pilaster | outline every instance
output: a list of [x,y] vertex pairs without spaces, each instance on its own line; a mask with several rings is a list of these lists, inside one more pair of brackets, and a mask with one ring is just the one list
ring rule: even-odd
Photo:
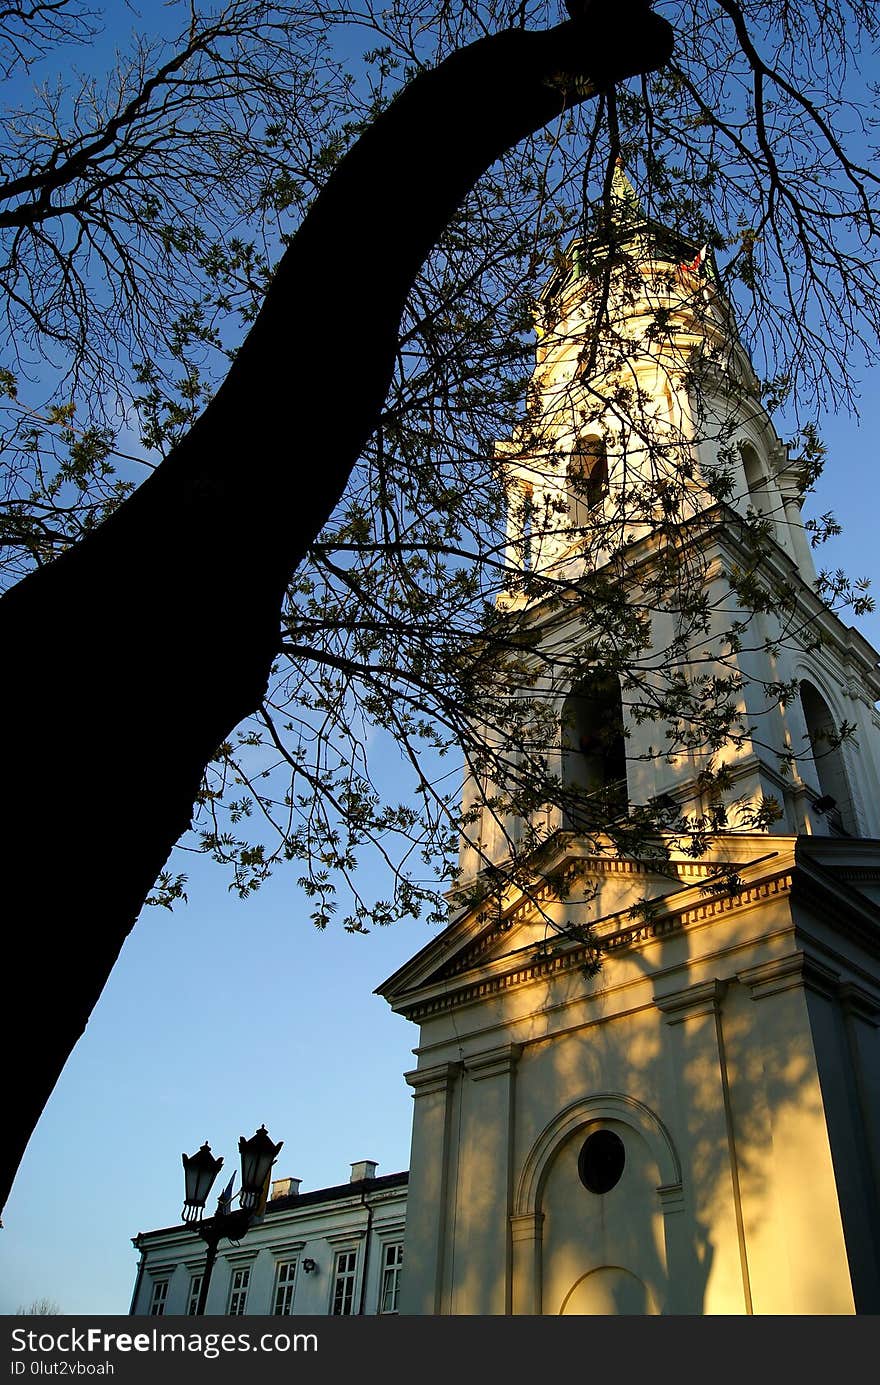
[[[722,1021],[722,1005],[728,985],[716,978],[655,996],[655,1004],[664,1016],[673,1046],[673,1060],[680,1076],[677,1087],[682,1105],[680,1118],[687,1135],[681,1154],[690,1164],[688,1181],[694,1191],[696,1224],[712,1246],[713,1261],[703,1288],[703,1302],[697,1311],[752,1313],[753,1309],[740,1184],[739,1164]],[[674,1294],[675,1266],[670,1264],[670,1275]]]
[[[409,1072],[404,1077],[413,1090],[414,1108],[406,1235],[404,1252],[406,1271],[401,1280],[400,1314],[437,1315],[443,1311],[442,1304],[447,1231],[452,1225],[448,1217],[450,1186],[450,1155],[452,1143],[452,1093],[461,1073],[461,1064],[448,1062]],[[417,1247],[417,1253],[410,1253],[409,1246]]]
[[[845,1184],[835,1173],[831,1127],[837,1125],[844,1139],[847,1076],[840,1069],[841,1043],[836,1016],[840,973],[825,962],[798,950],[737,972],[752,1016],[742,1047],[742,1064],[751,1074],[751,1088],[742,1104],[741,1125],[752,1146],[747,1151],[746,1207],[757,1313],[848,1314],[855,1310],[844,1231],[843,1204],[847,1199]],[[760,1107],[767,1130],[758,1132],[753,1114]],[[824,1063],[830,1082],[819,1082]]]
[[519,1044],[506,1044],[464,1057],[461,1091],[460,1158],[456,1190],[456,1262],[451,1268],[452,1313],[460,1314],[503,1315],[512,1312],[512,1253],[508,1226],[513,1197],[513,1157],[516,1067],[522,1050]]
[[542,1271],[541,1267],[543,1212],[539,1211],[522,1214],[515,1214],[510,1217],[510,1231],[512,1256],[511,1277],[511,1313],[515,1315],[538,1316],[542,1311],[541,1293]]

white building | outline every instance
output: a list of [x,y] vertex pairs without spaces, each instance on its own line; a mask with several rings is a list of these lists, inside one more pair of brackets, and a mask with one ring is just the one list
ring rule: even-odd
[[[377,1177],[374,1161],[352,1163],[350,1180],[346,1184],[300,1193],[298,1179],[277,1179],[272,1185],[264,1216],[237,1245],[222,1240],[211,1277],[206,1308],[207,1315],[335,1315],[392,1314],[398,1311],[408,1176],[406,1172]],[[136,1315],[194,1315],[197,1310],[207,1248],[190,1225],[180,1224],[136,1235],[132,1243],[141,1252],[130,1312]]]
[[[632,346],[622,364],[591,361],[593,377],[580,378],[600,281],[579,273],[577,244],[544,297],[547,311],[533,384],[535,450],[516,440],[501,451],[511,503],[510,567],[560,575],[576,590],[598,569],[575,538],[578,525],[627,523],[619,498],[636,481],[664,499],[658,456],[688,478],[689,508],[679,506],[671,537],[699,575],[693,601],[708,593],[708,633],[684,649],[683,665],[712,670],[733,567],[745,568],[768,596],[741,646],[729,643],[722,668],[741,672],[741,734],[720,748],[728,773],[724,791],[703,795],[699,748],[652,755],[653,722],[639,719],[620,687],[571,687],[565,654],[583,635],[560,602],[533,595],[524,579],[509,600],[542,657],[539,685],[555,710],[557,772],[619,816],[654,798],[704,816],[708,849],[696,858],[671,840],[668,864],[620,853],[600,831],[549,815],[529,880],[459,909],[445,930],[380,988],[394,1009],[418,1025],[409,1205],[400,1311],[413,1314],[842,1314],[880,1311],[880,742],[877,656],[863,638],[821,604],[800,512],[799,477],[765,410],[724,301],[693,248],[647,221],[619,176],[617,193],[630,209],[626,268],[610,275],[614,312]],[[478,883],[487,862],[501,863],[528,825],[483,809],[474,842],[462,842],[463,883]],[[624,374],[643,416],[590,421],[589,389],[612,400]],[[656,571],[660,530],[632,526],[628,575]],[[736,814],[772,798],[780,816],[757,831]],[[655,648],[674,646],[674,615],[660,608],[652,615]],[[735,485],[718,499],[709,485],[723,450]],[[638,432],[644,421],[668,442],[647,455]],[[766,517],[758,548],[742,519],[750,509]],[[822,734],[845,721],[855,726],[854,738],[839,745]],[[585,925],[594,931],[602,968],[594,973]],[[471,784],[464,801],[479,817],[479,797]],[[559,520],[534,526],[536,512]]]
[[[597,279],[585,273],[578,244],[546,290],[529,430],[499,451],[509,498],[511,592],[500,605],[516,615],[541,668],[533,684],[552,713],[551,769],[582,795],[583,813],[541,809],[528,823],[480,805],[492,786],[465,786],[473,836],[461,844],[462,886],[475,885],[519,843],[540,840],[517,882],[454,910],[448,927],[379,988],[392,1007],[419,1027],[405,1239],[406,1175],[358,1179],[345,1187],[275,1198],[240,1248],[221,1250],[207,1311],[321,1313],[395,1311],[411,1314],[845,1314],[880,1311],[880,737],[878,656],[862,637],[822,604],[800,511],[802,478],[771,423],[727,306],[695,248],[646,220],[621,174],[617,176],[626,264]],[[687,676],[731,677],[740,730],[716,751],[726,778],[706,788],[707,752],[683,739],[666,754],[654,753],[655,727],[612,680],[570,682],[571,650],[583,641],[583,624],[534,577],[552,576],[577,597],[602,570],[603,555],[580,541],[589,526],[612,536],[634,599],[648,590],[669,545],[689,564],[692,602],[708,612],[701,632],[659,602],[649,618],[660,683],[664,650],[675,649]],[[136,1237],[143,1256],[132,1311],[190,1312],[202,1258],[194,1234],[181,1226]],[[652,801],[701,818],[706,849],[697,856],[667,832],[668,859],[621,852],[602,827]],[[604,358],[589,350],[591,322],[605,293],[629,346]],[[759,604],[743,640],[731,640],[730,575],[746,573]],[[626,498],[637,490],[662,509],[676,482],[676,511],[661,525],[632,521]],[[828,730],[853,725],[853,737],[838,743]],[[764,517],[756,542],[748,511]],[[771,798],[778,816],[759,818]]]

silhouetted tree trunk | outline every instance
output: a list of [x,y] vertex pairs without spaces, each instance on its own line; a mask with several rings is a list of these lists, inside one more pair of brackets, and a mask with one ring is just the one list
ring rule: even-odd
[[[4,670],[6,918],[4,1044],[7,1067],[1,1196],[5,1197],[31,1131],[106,981],[120,948],[172,847],[188,826],[204,768],[219,744],[259,705],[279,638],[279,616],[287,581],[342,495],[349,473],[376,423],[392,372],[400,314],[418,268],[478,177],[503,151],[600,86],[657,67],[671,52],[671,30],[639,0],[610,0],[545,34],[508,31],[464,49],[411,83],[340,164],[280,263],[266,302],[222,388],[189,434],[143,486],[94,535],[11,590],[0,603]],[[150,996],[152,1021],[161,1024],[162,996]],[[257,952],[241,963],[259,969],[264,960]]]

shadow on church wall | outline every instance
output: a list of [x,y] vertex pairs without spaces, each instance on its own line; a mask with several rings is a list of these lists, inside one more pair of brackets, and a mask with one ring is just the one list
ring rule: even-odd
[[[476,1081],[465,1065],[450,1094],[450,1146],[443,1310],[454,1313],[711,1314],[852,1312],[852,1300],[804,990],[795,985],[756,999],[752,987],[736,979],[718,983],[713,971],[733,973],[734,967],[707,959],[743,944],[734,924],[721,917],[698,942],[678,933],[674,968],[664,968],[656,947],[607,956],[601,973],[592,980],[574,972],[529,989],[528,1015],[508,1016],[498,1030],[523,1046],[508,1070]],[[588,1137],[601,1129],[618,1137],[626,1157],[614,1185],[596,1192],[586,1185],[580,1164]],[[592,998],[580,1021],[567,1028],[559,1015],[578,1002],[577,989]],[[484,1020],[503,1021],[505,1002],[483,1011]],[[747,950],[735,962],[748,968]]]

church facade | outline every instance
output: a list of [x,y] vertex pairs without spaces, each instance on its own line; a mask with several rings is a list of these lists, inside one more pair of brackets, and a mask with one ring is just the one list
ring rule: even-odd
[[[621,172],[615,176],[627,266],[599,275],[631,342],[624,360],[584,359],[600,287],[578,267],[583,246],[575,243],[545,293],[531,400],[545,443],[535,447],[535,429],[498,450],[509,501],[511,590],[499,603],[517,614],[543,658],[539,686],[556,716],[558,776],[618,819],[647,802],[704,824],[700,855],[670,828],[660,857],[620,849],[595,820],[547,808],[524,871],[489,896],[475,887],[536,826],[489,810],[485,785],[464,788],[472,830],[462,847],[458,900],[446,929],[379,988],[389,1005],[417,1025],[413,1137],[400,1311],[412,1314],[843,1314],[880,1311],[880,735],[878,658],[867,642],[820,601],[801,511],[803,479],[774,429],[707,257],[647,220]],[[576,540],[588,525],[627,526],[618,500],[636,476],[663,503],[663,464],[688,477],[675,511],[675,543],[692,557],[707,615],[700,634],[687,636],[683,665],[737,674],[738,730],[713,754],[724,778],[704,784],[708,752],[684,742],[658,755],[653,722],[635,714],[625,687],[568,682],[566,652],[582,636],[564,606],[529,588],[528,571],[554,574],[574,589],[601,574],[602,556]],[[662,442],[640,461],[638,430],[590,411],[585,399],[620,396],[624,369],[646,425]],[[621,550],[646,591],[661,556],[657,527],[632,522]],[[730,573],[745,571],[762,598],[743,639],[730,640]],[[682,647],[673,610],[651,612],[654,648]],[[713,486],[722,464],[733,486]]]
[[[350,1183],[302,1195],[297,1180],[277,1181],[262,1224],[219,1258],[206,1311],[213,1314],[608,1315],[818,1315],[880,1312],[880,739],[878,654],[818,596],[811,545],[801,517],[804,470],[779,440],[707,255],[651,222],[618,169],[614,261],[575,241],[544,292],[527,428],[497,450],[509,510],[508,583],[498,600],[536,661],[528,692],[550,713],[549,769],[570,792],[564,806],[530,806],[528,819],[503,806],[503,783],[466,781],[460,867],[447,927],[378,989],[393,1009],[417,1026],[410,1172],[377,1179],[370,1161],[354,1163]],[[641,691],[610,675],[584,676],[590,585],[611,575],[649,623]],[[133,1313],[195,1313],[205,1249],[190,1226],[141,1233]],[[657,720],[642,715],[645,697],[668,686],[671,657],[689,686],[724,686],[735,706],[728,734],[707,747],[686,726],[659,752]],[[674,565],[688,600],[660,600],[658,574]],[[599,311],[616,321],[619,339],[603,354],[593,328]],[[625,841],[644,804],[652,808],[653,833]]]

